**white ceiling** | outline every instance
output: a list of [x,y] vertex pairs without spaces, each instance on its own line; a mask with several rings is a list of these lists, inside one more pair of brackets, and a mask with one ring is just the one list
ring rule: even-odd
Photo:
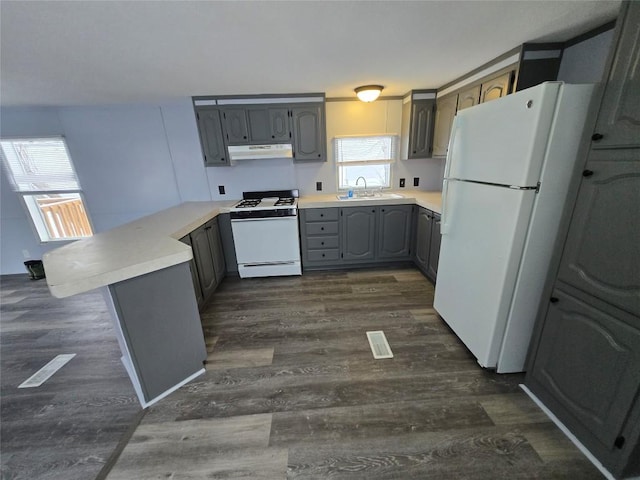
[[18,1],[0,0],[0,100],[3,105],[78,105],[157,102],[193,95],[324,92],[330,97],[351,97],[355,86],[376,82],[385,86],[384,96],[402,95],[411,89],[436,88],[527,41],[564,41],[613,19],[619,10],[620,0],[572,1],[372,1]]

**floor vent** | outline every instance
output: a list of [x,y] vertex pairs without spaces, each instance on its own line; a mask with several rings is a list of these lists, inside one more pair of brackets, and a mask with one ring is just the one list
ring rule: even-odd
[[366,334],[375,360],[376,359],[380,359],[393,358],[393,354],[388,343],[385,335],[383,331],[367,331]]
[[18,388],[27,388],[38,387],[41,385],[73,358],[77,354],[62,354],[57,356],[38,371],[22,383]]

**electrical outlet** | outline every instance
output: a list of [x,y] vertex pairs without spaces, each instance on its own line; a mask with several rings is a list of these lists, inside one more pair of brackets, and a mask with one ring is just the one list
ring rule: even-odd
[[417,187],[418,185],[419,187],[419,177],[414,177],[413,182],[413,186]]
[[399,186],[400,188],[404,188],[405,186],[405,180],[404,178],[400,178],[399,182]]
[[222,185],[220,185],[218,186],[219,194],[224,195],[225,193],[225,187]]
[[322,182],[316,182],[316,190],[318,191],[322,191]]

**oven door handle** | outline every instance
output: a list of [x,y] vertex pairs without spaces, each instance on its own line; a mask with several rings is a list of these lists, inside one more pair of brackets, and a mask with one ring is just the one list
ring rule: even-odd
[[297,215],[295,216],[272,217],[258,218],[235,219],[231,219],[231,223],[238,222],[252,222],[273,221],[292,220],[296,221],[297,219]]

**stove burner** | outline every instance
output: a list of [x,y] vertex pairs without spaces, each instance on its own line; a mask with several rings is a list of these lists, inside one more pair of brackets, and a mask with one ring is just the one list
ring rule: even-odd
[[255,207],[259,205],[261,201],[261,199],[245,199],[235,205],[235,208],[250,208]]
[[291,197],[286,197],[284,198],[279,198],[274,205],[275,206],[283,206],[292,205],[295,203],[295,199]]

